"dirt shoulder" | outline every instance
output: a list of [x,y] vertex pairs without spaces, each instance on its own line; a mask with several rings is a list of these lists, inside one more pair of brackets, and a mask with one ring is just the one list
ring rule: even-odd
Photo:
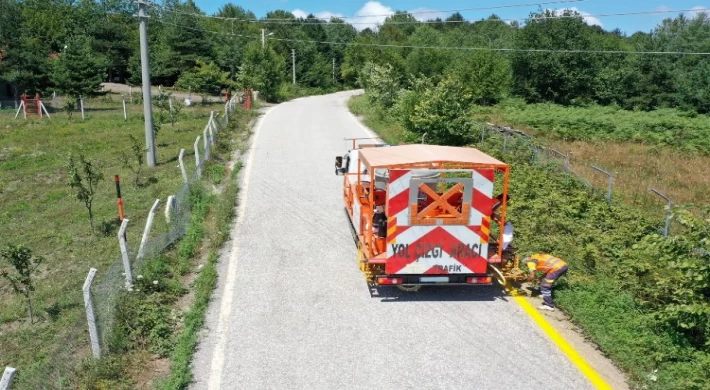
[[[102,83],[103,90],[118,93],[123,93],[127,94],[131,89],[131,87],[125,84],[109,83]],[[202,102],[202,98],[200,94],[194,93],[189,94],[185,92],[175,91],[169,88],[162,88],[162,90],[169,91],[174,97],[183,98],[190,96],[193,102]],[[207,96],[206,101],[211,102],[224,101],[224,98],[219,96]],[[160,87],[152,86],[151,91],[156,94],[160,91]],[[142,87],[133,87],[133,91],[137,93],[142,93]]]

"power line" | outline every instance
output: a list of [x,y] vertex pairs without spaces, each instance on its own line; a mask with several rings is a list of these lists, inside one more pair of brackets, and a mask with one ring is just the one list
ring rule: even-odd
[[[577,3],[587,1],[585,0],[554,0],[556,1],[538,2],[534,3],[516,4],[487,7],[468,8],[434,11],[427,11],[405,12],[397,15],[409,15],[432,14],[476,11],[512,8],[519,8],[533,6],[568,3]],[[265,23],[270,22],[286,21],[293,22],[295,19],[287,18],[276,18],[254,19],[231,18],[212,15],[206,15],[170,9],[160,5],[153,3],[154,6],[169,12],[216,19],[241,21],[252,22],[261,22]],[[395,12],[390,14],[346,16],[336,18],[341,20],[354,19],[359,19],[371,17],[387,17],[396,16]]]
[[[710,55],[710,52],[684,52],[674,51],[670,52],[656,51],[635,51],[613,50],[595,50],[551,49],[525,49],[503,48],[477,47],[426,46],[409,45],[375,44],[355,42],[344,42],[322,41],[306,40],[287,38],[265,38],[269,40],[305,43],[310,43],[336,45],[388,48],[419,49],[448,50],[475,51],[518,52],[537,53],[581,54],[632,54],[655,55],[692,55],[705,56]],[[256,39],[260,39],[260,36],[253,36],[193,28],[159,20],[160,23],[171,25],[185,29],[221,35]]]
[[297,42],[339,45],[347,45],[373,47],[394,48],[426,49],[447,50],[478,51],[520,52],[541,53],[583,54],[635,54],[658,55],[701,55],[703,56],[710,55],[710,52],[672,52],[650,51],[634,51],[612,50],[576,50],[554,49],[524,49],[502,48],[476,47],[461,47],[439,46],[391,45],[393,44],[371,44],[355,42],[341,42],[319,41],[305,40],[282,38],[268,38],[272,40]]
[[[630,16],[676,13],[689,12],[705,12],[710,11],[710,8],[694,8],[692,9],[666,10],[642,11],[614,13],[586,14],[560,15],[540,16],[522,18],[469,20],[450,20],[404,21],[388,21],[387,25],[435,24],[459,24],[489,22],[506,22],[525,21],[546,20],[576,18],[599,17]],[[245,19],[227,18],[176,11],[168,9],[164,9],[165,11],[187,15],[228,20],[256,23],[272,23],[278,25],[306,25],[310,24],[329,25],[341,25],[341,23],[333,23],[329,21],[321,20],[310,20],[302,21],[291,19],[267,19],[259,20],[255,19],[249,20]],[[374,24],[377,22],[347,22],[343,24],[358,25],[367,25]],[[438,13],[449,12],[447,11],[435,11]],[[373,17],[369,15],[366,17]]]

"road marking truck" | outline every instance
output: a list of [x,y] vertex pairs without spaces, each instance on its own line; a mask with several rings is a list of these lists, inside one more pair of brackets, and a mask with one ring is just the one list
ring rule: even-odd
[[[491,285],[496,281],[504,286],[508,280],[519,280],[525,276],[519,267],[519,260],[506,234],[506,212],[510,166],[475,148],[418,144],[390,145],[379,143],[357,143],[368,138],[347,138],[353,145],[345,155],[335,157],[335,174],[343,176],[343,201],[351,232],[357,247],[359,266],[369,284],[373,286],[394,285],[403,290],[414,291],[426,285]],[[494,187],[500,187],[500,195],[494,196]]]

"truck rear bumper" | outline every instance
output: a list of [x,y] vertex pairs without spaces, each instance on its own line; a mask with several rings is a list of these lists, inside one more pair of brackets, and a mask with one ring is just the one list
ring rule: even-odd
[[455,285],[459,286],[464,285],[474,286],[485,285],[492,285],[494,282],[493,276],[488,274],[460,274],[438,275],[377,275],[374,280],[376,284],[381,286],[394,285]]

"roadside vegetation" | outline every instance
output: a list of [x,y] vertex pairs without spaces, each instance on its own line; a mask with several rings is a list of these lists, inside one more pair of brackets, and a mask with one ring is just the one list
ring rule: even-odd
[[[349,108],[389,143],[418,142],[426,130],[426,143],[477,147],[512,165],[510,188],[511,202],[508,215],[516,230],[516,243],[521,257],[538,251],[556,254],[569,262],[571,271],[555,291],[558,304],[599,348],[628,374],[630,383],[634,388],[657,389],[707,389],[706,376],[710,366],[710,204],[674,205],[673,214],[679,228],[666,238],[659,234],[662,222],[657,215],[649,215],[643,209],[618,202],[610,205],[578,182],[561,174],[557,163],[534,164],[528,147],[512,144],[503,153],[503,139],[491,134],[480,143],[482,122],[477,121],[475,113],[482,109],[467,99],[470,92],[453,84],[443,83],[423,94],[412,96],[407,90],[388,95],[391,85],[388,81],[368,79],[368,75],[388,74],[382,69],[378,72],[362,72],[367,94],[351,98]],[[618,149],[635,144],[617,142]],[[381,96],[393,96],[391,101]]]
[[[220,112],[222,103],[184,107],[174,121],[162,123],[157,136],[157,167],[147,168],[142,147],[135,150],[136,140],[143,140],[142,104],[129,105],[128,120],[124,120],[119,96],[86,100],[86,120],[56,112],[51,119],[13,119],[4,112],[0,116],[0,235],[3,254],[22,260],[36,272],[31,273],[33,318],[31,322],[25,294],[11,295],[12,284],[0,277],[0,292],[5,298],[0,303],[0,343],[3,347],[0,365],[18,368],[12,388],[62,388],[85,385],[89,388],[133,388],[152,375],[170,374],[170,361],[178,367],[190,352],[190,343],[182,340],[200,326],[206,291],[212,284],[209,274],[214,271],[214,260],[202,245],[206,235],[213,250],[229,229],[224,220],[232,203],[223,197],[234,196],[236,190],[235,171],[230,171],[231,152],[245,145],[247,123],[255,114],[237,109],[230,120],[230,130],[219,133],[217,148],[205,168],[202,183],[191,189],[192,220],[187,235],[155,259],[145,259],[146,268],[134,273],[135,289],[118,298],[117,325],[113,331],[110,351],[102,350],[104,357],[98,363],[92,360],[81,288],[90,268],[97,268],[97,279],[101,279],[121,257],[116,235],[119,225],[114,175],[119,175],[125,215],[130,221],[126,236],[131,248],[137,248],[148,211],[156,198],[164,200],[179,189],[183,180],[177,160],[180,149],[184,147],[186,170],[191,173],[195,168],[193,143],[206,124],[212,110]],[[83,192],[70,185],[73,177],[86,178],[86,171],[78,156],[82,156],[101,177],[93,183],[92,213],[95,225],[93,231],[85,202],[77,196]],[[153,232],[164,232],[169,228],[161,209],[154,221]],[[17,275],[4,256],[0,261],[0,272]],[[93,301],[98,310],[107,298],[97,291]],[[76,172],[69,169],[69,155],[75,155]],[[213,186],[223,189],[222,196],[213,195]],[[31,256],[44,259],[36,268]],[[81,368],[85,358],[88,365]]]

